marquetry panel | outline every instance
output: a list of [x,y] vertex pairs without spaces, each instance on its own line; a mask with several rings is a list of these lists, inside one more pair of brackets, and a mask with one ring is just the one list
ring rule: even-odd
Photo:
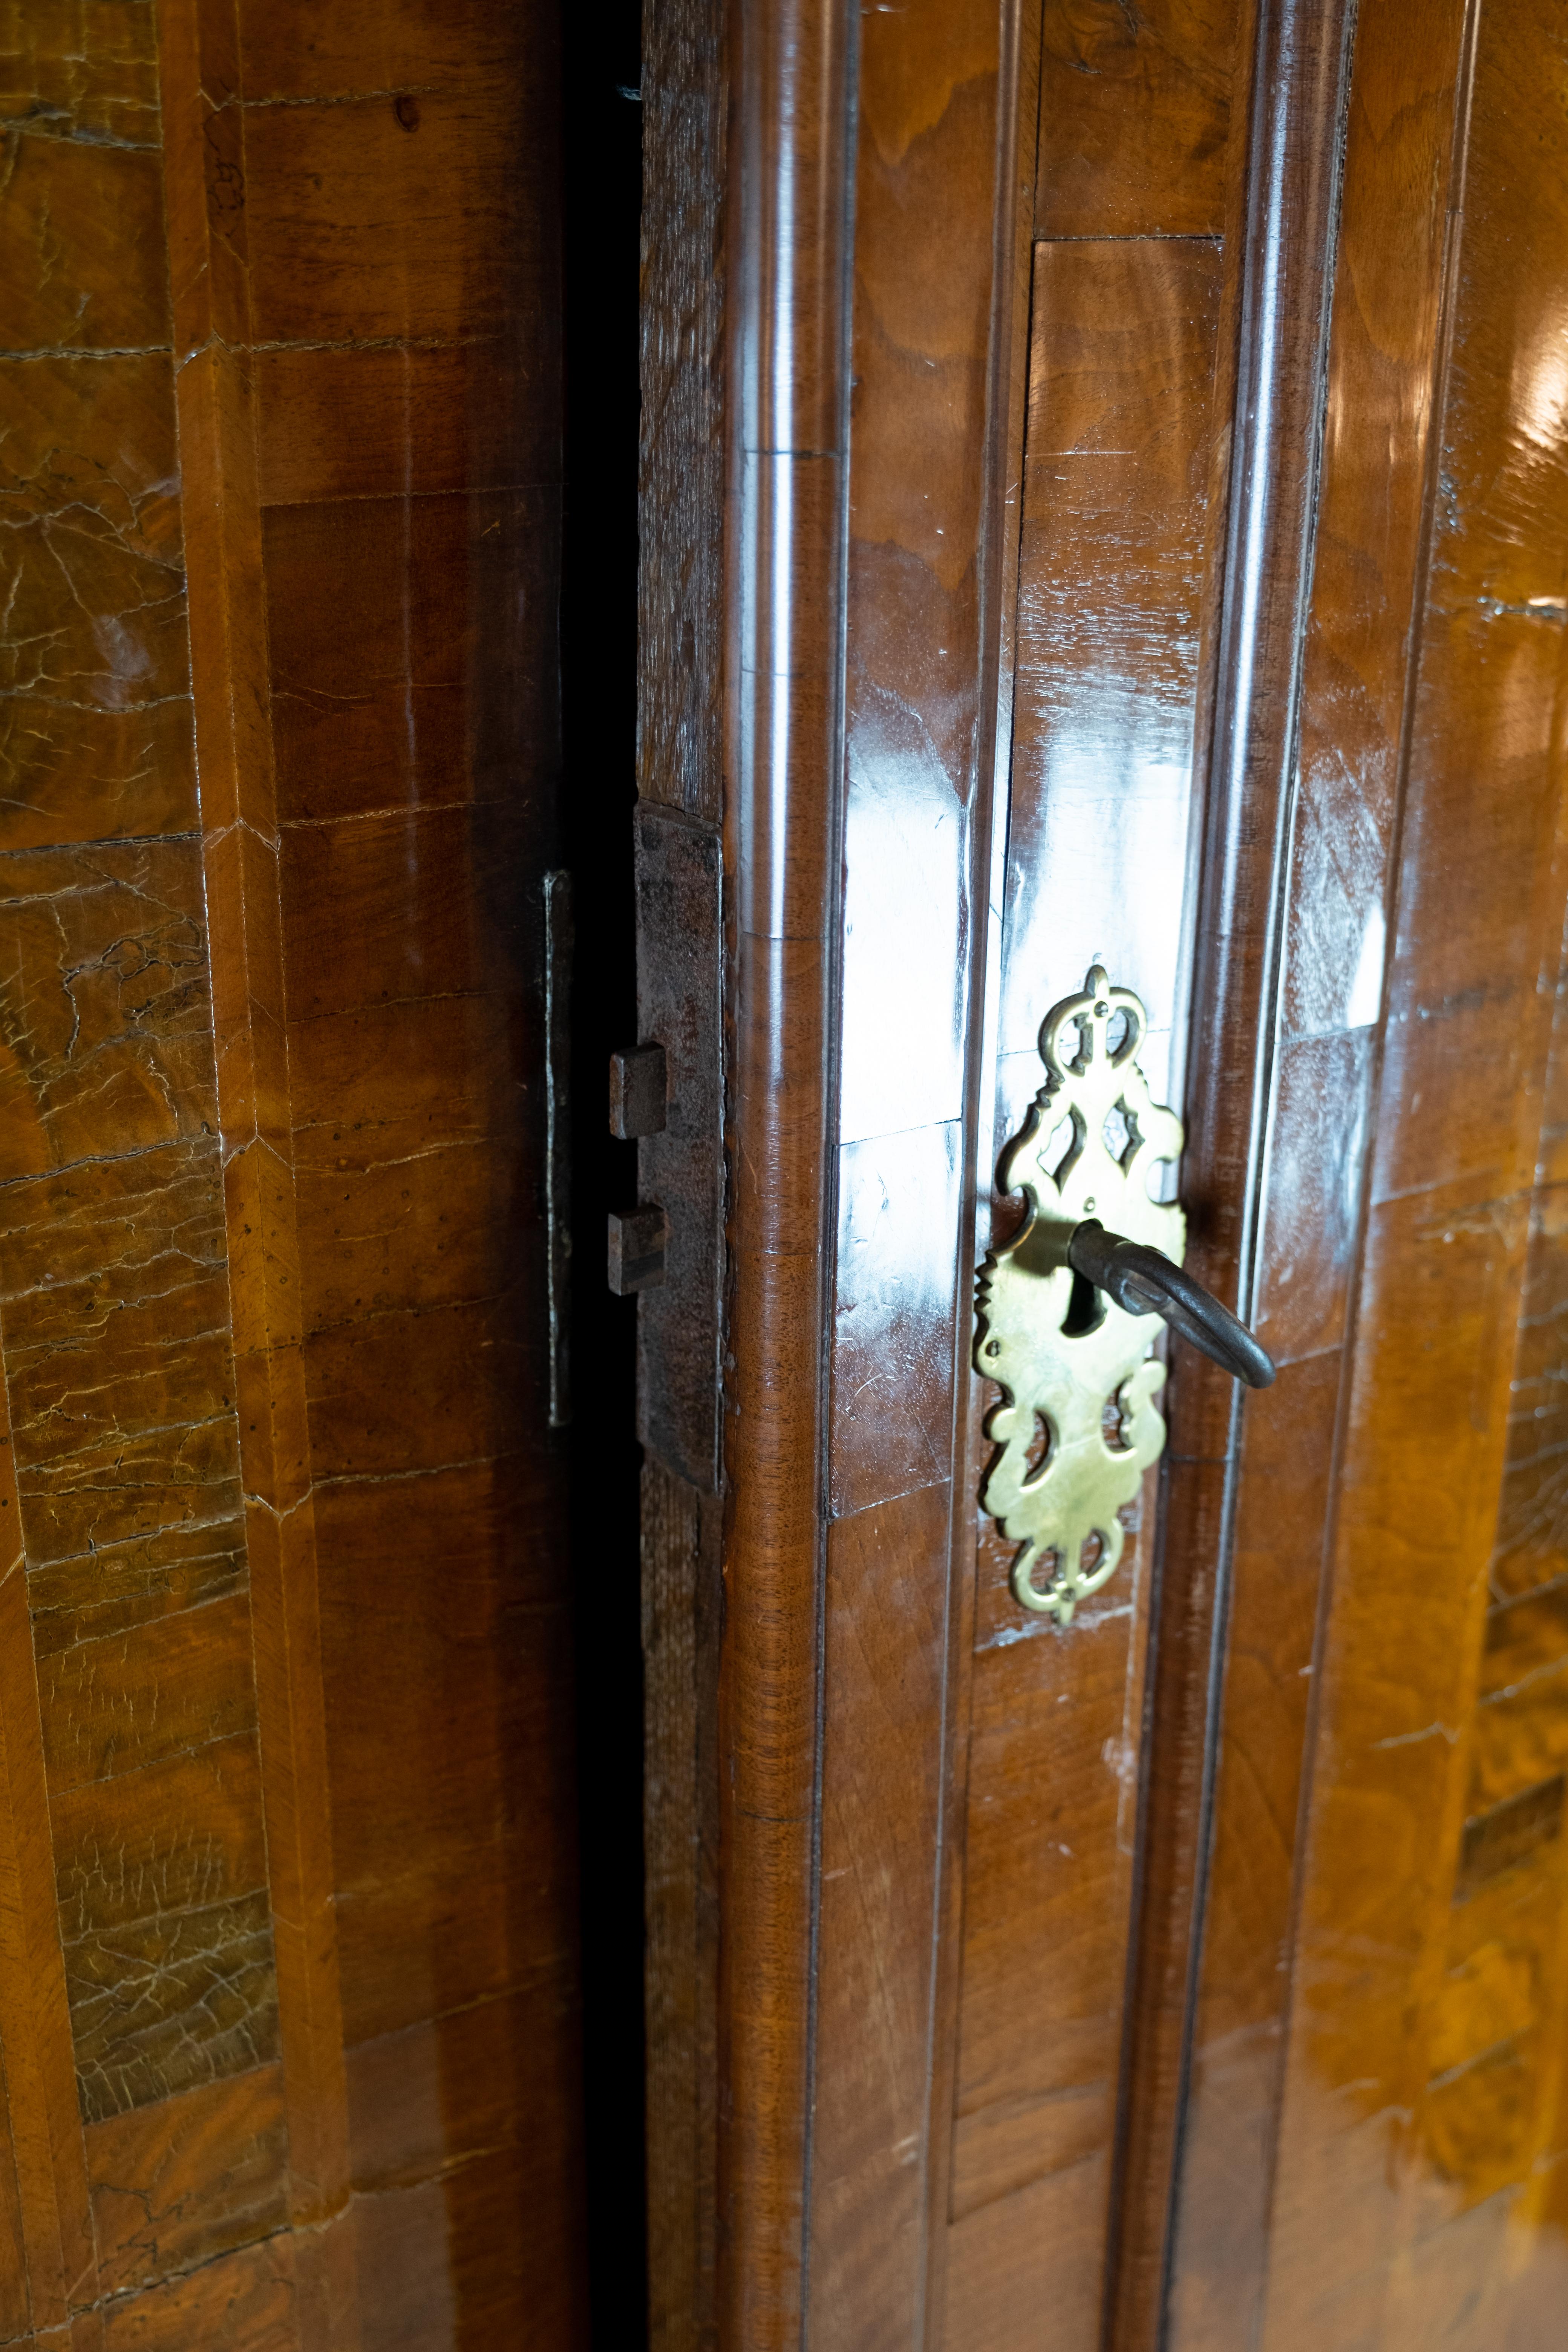
[[8,26],[5,141],[0,728],[0,1345],[8,1428],[0,1490],[0,2035],[7,2102],[0,2164],[0,2335],[81,2345],[321,2352],[500,2340],[534,2326],[553,2347],[584,2340],[576,1938],[563,1475],[543,1411],[538,887],[556,851],[560,411],[554,20],[488,5],[302,11],[214,0],[44,2]]
[[[201,854],[196,827],[154,22],[150,10],[110,8],[85,58],[68,11],[31,16],[20,79],[34,110],[8,131],[8,310],[9,376],[6,492],[19,529],[7,534],[6,814],[0,882],[4,950],[4,1189],[0,1195],[0,1333],[33,1634],[29,1660],[6,1657],[9,1788],[33,1861],[11,1895],[31,2014],[14,1999],[3,2025],[33,2326],[57,2325],[109,2289],[92,2257],[90,2130],[142,2124],[189,2095],[221,2095],[278,2055],[278,1986],[255,1756],[256,1711]],[[275,2135],[251,2169],[262,2203],[279,2203],[286,2151]],[[44,1822],[54,1830],[52,1904],[35,1860]],[[5,1643],[26,1643],[26,1618],[10,1613]]]

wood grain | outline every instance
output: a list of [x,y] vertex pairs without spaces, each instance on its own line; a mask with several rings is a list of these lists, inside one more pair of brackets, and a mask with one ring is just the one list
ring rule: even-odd
[[[1525,418],[1526,382],[1510,353],[1531,347],[1551,272],[1502,228],[1517,206],[1528,122],[1552,139],[1537,92],[1562,31],[1543,12],[1499,33],[1483,16],[1477,29],[1463,202],[1450,246],[1451,356],[1442,388],[1430,570],[1422,588],[1373,1191],[1305,1847],[1297,1983],[1288,2051],[1267,2343],[1350,2343],[1352,2280],[1362,2326],[1399,2342],[1444,2310],[1456,2345],[1531,2341],[1554,2274],[1550,2181],[1561,2143],[1563,1879],[1551,1718],[1557,1647],[1551,1610],[1534,1618],[1527,1528],[1534,1454],[1519,1408],[1552,1359],[1555,1193],[1550,1183],[1563,890],[1561,631],[1543,620],[1563,594],[1561,550],[1522,530],[1521,477],[1532,512],[1549,518],[1562,495],[1563,435]],[[1310,2263],[1303,2237],[1312,2213],[1332,2259]],[[1363,1937],[1365,1973],[1344,1969],[1348,1934]],[[1394,2166],[1386,2156],[1386,2115],[1403,2101]]]
[[[490,6],[309,13],[196,0],[79,10],[47,0],[17,26],[4,106],[10,344],[6,387],[0,868],[0,1332],[16,1478],[0,1496],[5,1697],[0,1843],[7,2138],[0,2173],[4,2333],[53,2343],[341,2347],[405,2340],[409,2325],[581,2343],[585,2323],[563,1466],[542,1431],[538,1220],[524,1208],[542,1146],[529,1089],[540,1050],[529,892],[556,851],[560,415],[555,22]],[[344,2045],[400,2058],[408,2100],[353,2099]],[[425,868],[395,870],[376,814],[417,810]],[[504,606],[537,618],[502,642],[478,617]],[[381,2238],[351,2189],[387,2182]]]
[[1151,1035],[1142,1061],[1157,1099],[1169,1099],[1185,909],[1169,878],[1184,858],[1193,800],[1204,595],[1218,520],[1209,497],[1222,255],[1210,242],[1092,238],[1036,247],[1027,452],[1019,565],[1015,730],[1009,828],[1009,904],[998,1049],[1019,1065],[1005,1073],[998,1135],[1011,1135],[1041,1080],[1036,1033],[1052,1003],[1082,986],[1083,972],[1119,923],[1118,969],[1148,1006]]
[[721,1594],[717,1567],[721,1517],[718,1504],[650,1459],[643,1471],[643,1639],[647,1731],[645,1792],[650,2336],[655,2352],[708,2352],[714,2342],[715,2237],[718,1776],[713,1745]]
[[[195,789],[179,563],[179,505],[168,488],[175,471],[170,354],[159,348],[86,364],[73,352],[3,363],[7,432],[5,676],[3,814],[6,851],[94,841],[178,835],[194,830]],[[120,604],[139,609],[133,677],[119,677],[95,635]],[[100,59],[105,98],[119,77]],[[84,698],[71,686],[82,678],[97,681]],[[139,64],[135,80],[150,74],[150,58]]]
[[1237,86],[1235,81],[1238,10],[1234,0],[1156,0],[1156,5],[1128,11],[1110,0],[1045,0],[1037,233],[1043,237],[1220,235],[1225,230]]
[[[1447,10],[1423,45],[1377,0],[1352,23],[1340,7],[1045,9],[1016,615],[995,619],[983,474],[1005,443],[994,340],[980,393],[982,177],[999,152],[978,27],[962,10],[862,32],[853,255],[832,181],[807,257],[773,214],[771,20],[747,28],[728,279],[747,363],[799,302],[801,365],[733,384],[742,436],[731,570],[733,1183],[721,1935],[722,2224],[735,2231],[720,2342],[793,2339],[803,2269],[812,2341],[1014,2347],[1048,2326],[1063,2345],[1509,2346],[1547,2341],[1564,2196],[1561,1433],[1563,1187],[1561,421],[1546,359],[1555,200],[1523,194],[1563,135],[1545,110],[1562,40],[1542,11],[1516,40],[1482,23],[1473,120],[1466,114],[1472,11]],[[964,1206],[982,1136],[1016,1128],[1038,1080],[1033,1028],[1101,950],[1151,999],[1155,1091],[1185,1101],[1193,1264],[1264,1330],[1282,1371],[1248,1411],[1178,1351],[1169,1460],[1115,1595],[1065,1637],[1016,1622],[1001,1544],[944,1533],[952,1475],[969,1480],[961,1362]],[[988,1004],[969,956],[984,802],[969,780],[995,648],[1014,722],[1002,967]],[[833,655],[840,453],[825,283],[849,258],[855,402],[842,688]],[[822,1391],[823,1262],[833,1271],[833,1388]],[[845,902],[832,906],[842,772]],[[928,1865],[943,1820],[947,1885]]]
[[256,1588],[254,1634],[270,1893],[280,1974],[279,2027],[288,2092],[291,2218],[315,2224],[343,2210],[348,2195],[347,2132],[319,1657],[314,1530],[298,1343],[299,1276],[286,1050],[274,753],[268,690],[254,399],[238,354],[252,340],[247,214],[234,198],[247,187],[237,24],[231,0],[174,0],[163,43],[163,110],[171,130],[169,186],[176,346],[191,359],[180,376],[182,458],[191,506],[186,549],[199,618],[192,650],[207,894],[216,941],[214,1014],[230,1276],[250,1567]]
[[[1194,854],[1190,1007],[1183,1095],[1187,1139],[1180,1181],[1188,1213],[1188,1265],[1247,1320],[1259,1305],[1260,1182],[1266,1162],[1282,953],[1281,849],[1290,813],[1302,648],[1314,541],[1341,146],[1349,74],[1346,11],[1313,3],[1244,17],[1236,82],[1252,92],[1244,144],[1238,124],[1227,223],[1227,285],[1221,344],[1229,432],[1223,564],[1215,584],[1200,740],[1206,782]],[[1191,2063],[1192,2004],[1207,1896],[1207,1841],[1219,1716],[1212,1677],[1229,1612],[1239,1530],[1237,1466],[1247,1422],[1239,1390],[1179,1343],[1173,1349],[1168,1503],[1145,1769],[1142,1913],[1126,2065],[1128,2103],[1113,2343],[1132,2347],[1163,2326]]]
[[1275,1391],[1248,1406],[1243,1441],[1229,1665],[1226,1679],[1205,1945],[1195,2020],[1173,2317],[1175,2343],[1247,2343],[1263,2296],[1284,2014],[1300,1803],[1326,1547],[1334,1507],[1336,1426],[1343,1408],[1391,867],[1394,856],[1405,719],[1409,615],[1417,587],[1429,478],[1462,10],[1443,18],[1441,37],[1413,50],[1391,12],[1363,12],[1354,58],[1326,404],[1327,423],[1311,607],[1303,652],[1301,729],[1270,1173],[1262,1214],[1258,1327],[1286,1368]]
[[919,2147],[926,2127],[926,2069],[941,1750],[930,1734],[942,1700],[942,1584],[933,1570],[945,1557],[950,1495],[943,1481],[837,1519],[828,1538],[826,1670],[829,1697],[825,1743],[817,2011],[818,2086],[815,2111],[812,2288],[818,2341],[837,2346],[900,2347],[912,2339],[922,2284],[924,2216]]
[[274,2063],[181,2094],[175,2100],[133,2109],[91,2126],[86,2139],[102,2290],[118,2294],[142,2289],[279,2230],[286,2224],[286,2111],[280,2067]]
[[1011,11],[919,6],[900,19],[867,17],[860,42],[852,323],[854,381],[846,660],[845,858],[837,1171],[837,1202],[824,1718],[811,2323],[825,2345],[893,2345],[935,2336],[942,2284],[952,1960],[940,1926],[952,1900],[939,1874],[953,1713],[961,1717],[970,1562],[954,1522],[954,1460],[968,1454],[967,1263],[973,1190],[974,1034],[986,937],[977,916],[989,885],[997,648],[988,627],[1006,543],[996,528],[1009,411],[1016,28]]
[[638,499],[639,539],[638,794],[719,826],[723,756],[723,541],[726,268],[722,224],[727,176],[725,130],[729,84],[724,12],[713,0],[646,0],[643,26],[642,96],[645,163],[642,241],[641,459]]
[[[1222,255],[1213,242],[1099,236],[1035,246],[1027,432],[1018,571],[1015,704],[994,1134],[1016,1134],[1043,1076],[1034,1035],[1051,1003],[1078,987],[1095,955],[1108,952],[1150,1007],[1152,1034],[1142,1062],[1160,1099],[1180,1087],[1173,1064],[1184,946],[1184,905],[1170,878],[1181,867],[1193,800],[1205,600],[1219,525],[1212,491]],[[990,1531],[981,1545],[968,1780],[963,1979],[952,2200],[954,2273],[975,2294],[981,2268],[1006,2267],[989,2292],[1017,2311],[1054,2288],[1057,2232],[1000,2234],[1000,2217],[1025,2190],[1069,2209],[1083,2248],[1058,2314],[1064,2344],[1098,2342],[1112,2219],[1126,1953],[1131,1930],[1151,1551],[1133,1543],[1113,1585],[1067,1636],[1024,1622],[1005,1584],[1009,1549]],[[1042,2033],[1034,1984],[1042,1950],[1053,1951],[1050,2032]],[[965,2306],[949,2302],[950,2341],[962,2342]]]
[[0,1584],[0,1657],[5,1661],[3,1784],[0,1788],[0,1927],[5,1953],[0,2039],[5,2067],[6,2105],[4,2216],[13,2258],[5,2269],[10,2321],[16,2330],[59,2324],[97,2293],[97,2271],[59,1925],[54,1899],[39,1705],[27,1624],[25,1575],[8,1435],[0,1460],[0,1502],[9,1524],[6,1547],[13,1554]]
[[[9,133],[21,194],[4,227],[16,327],[79,355],[32,377],[9,455],[20,521],[6,592],[14,636],[7,681],[37,702],[45,727],[9,742],[5,850],[7,1154],[0,1328],[10,1414],[5,1638],[10,1963],[4,2053],[31,2325],[74,2328],[99,2295],[82,2119],[145,2109],[184,2084],[225,2080],[271,2046],[277,1993],[256,1781],[163,1769],[191,1738],[247,1733],[255,1721],[215,1086],[209,960],[190,742],[190,688],[154,30],[151,16],[111,10],[85,48],[66,12],[46,8],[31,20],[20,57],[23,106]],[[79,299],[78,326],[62,331],[50,308]]]
[[[1100,2253],[1084,2248],[1085,2276],[1102,2271],[1121,2026],[1121,2013],[1137,1803],[1142,1643],[1131,1639],[1147,1612],[1146,1554],[1130,1541],[1117,1583],[1085,1607],[1074,1643],[1001,1624],[976,1654],[973,1682],[963,1996],[952,2198],[957,2238],[974,2238],[989,2226],[968,2219],[1035,2180],[1089,2167],[1100,2183],[1101,2204],[1079,2226],[1092,2230]],[[1040,2292],[1052,2263],[1047,2244],[1019,2245],[1011,2258],[1022,2296],[1031,2277]],[[999,1601],[1005,1596],[1004,1546],[988,1542],[982,1561]],[[1098,2324],[1098,2296],[1061,2323],[1068,2343]],[[1038,1955],[1052,1952],[1047,2032],[1043,2032]]]
[[[831,0],[797,7],[789,0],[744,18],[735,52],[731,219],[745,231],[728,254],[730,374],[738,390],[728,426],[740,495],[726,585],[730,752],[735,782],[725,813],[732,1075],[729,1097],[731,1331],[726,1403],[725,1627],[719,1690],[721,1799],[720,2147],[719,2341],[781,2352],[800,2332],[810,2072],[809,2024],[823,1528],[819,1499],[826,1438],[824,1251],[829,1240],[831,959],[838,862],[835,778],[842,758],[837,693],[848,389],[840,311],[850,137],[846,16]],[[742,352],[757,355],[742,377],[733,372]],[[773,723],[787,708],[804,723]]]

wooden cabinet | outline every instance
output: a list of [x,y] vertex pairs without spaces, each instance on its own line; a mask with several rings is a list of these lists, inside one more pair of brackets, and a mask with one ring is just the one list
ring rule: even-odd
[[[724,1092],[678,1097],[727,1147],[727,1290],[699,1329],[645,1301],[655,2342],[732,2347],[1385,2352],[1416,2342],[1548,2352],[1563,2309],[1564,1921],[1556,1159],[1561,1081],[1564,400],[1563,27],[1544,6],[1268,5],[839,7],[785,0],[731,18],[656,6],[648,54],[651,327],[645,347],[645,823],[706,840],[722,872],[707,917],[725,1006]],[[1017,1218],[993,1172],[1044,1077],[1035,1033],[1096,961],[1145,1000],[1152,1087],[1184,1111],[1191,1265],[1259,1329],[1281,1371],[1256,1398],[1173,1343],[1166,1445],[1114,1578],[1063,1628],[1017,1604],[1009,1544],[976,1512],[993,1391],[971,1370],[974,1270]],[[725,1401],[721,1475],[659,1447],[659,1415],[699,1348],[718,1350]],[[644,896],[645,1032],[665,1038],[669,902]],[[647,1196],[700,1226],[705,1206],[648,1157]],[[668,541],[679,472],[685,562]]]
[[[609,712],[631,686],[630,446],[593,440],[600,130],[571,68],[601,25],[486,0],[29,0],[6,30],[0,445],[0,2339],[96,2352],[563,2352],[635,2340],[637,1986],[645,1990],[651,2340],[678,2352],[1557,2352],[1568,2295],[1567,1436],[1568,29],[1545,0],[647,0],[639,106],[645,148],[638,806]],[[1142,1070],[1181,1118],[1189,1268],[1258,1331],[1279,1372],[1256,1395],[1163,1336],[1165,1446],[1125,1514],[1116,1570],[1061,1622],[1016,1590],[1016,1539],[981,1511],[999,1391],[974,1365],[976,1274],[1021,1216],[997,1170],[1045,1081],[1040,1024],[1100,966],[1147,1008]],[[583,975],[638,960],[639,1139],[596,1139],[598,1073],[576,1056],[577,1423],[561,1425],[562,997],[561,870],[570,867]],[[636,1561],[609,1499],[632,1455],[632,1353],[642,1465],[646,1949],[635,1937]],[[628,1213],[636,1311],[598,1286],[605,1202]]]

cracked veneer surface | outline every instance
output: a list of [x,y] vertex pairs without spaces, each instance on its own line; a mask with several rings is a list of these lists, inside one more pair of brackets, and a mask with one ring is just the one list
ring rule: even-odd
[[0,845],[11,850],[194,830],[196,816],[183,559],[177,495],[172,356],[166,352],[0,357]]
[[47,1768],[56,1811],[56,1858],[82,2110],[90,2120],[267,2061],[277,2050],[276,1994],[254,1745],[255,1705],[234,1409],[218,1146],[208,1139],[14,1183],[0,1192],[0,1307],[33,1609]]
[[93,8],[89,34],[80,6],[70,0],[31,0],[7,16],[7,50],[0,80],[0,131],[75,140],[92,144],[157,147],[159,129],[155,11],[142,0],[121,0],[121,5]]
[[184,839],[20,853],[0,858],[0,1183],[110,1152],[116,1158],[149,1144],[215,1133],[217,1120],[199,844]]
[[239,1496],[219,1152],[215,1138],[125,1160],[95,1162],[0,1190],[0,1305],[25,1537],[30,1568],[79,1556],[106,1545],[238,1511]]
[[198,831],[159,132],[155,10],[143,0],[112,0],[85,15],[68,0],[36,0],[14,19],[0,100],[8,359],[0,361],[0,1323],[26,1563],[67,1982],[83,2118],[113,2116],[264,2064],[277,2049],[276,1990],[260,1803],[201,851]]
[[184,2088],[268,2062],[278,2055],[278,2019],[268,1895],[264,1888],[238,1899],[108,1930],[66,1944],[65,1958],[84,2115],[89,2121],[167,2096]]
[[[556,1699],[568,1672],[555,1469],[530,1454],[530,1181],[517,1042],[531,984],[520,881],[539,860],[553,779],[555,499],[522,490],[559,470],[550,256],[528,224],[552,170],[547,121],[518,145],[538,27],[482,0],[448,11],[333,16],[285,0],[242,12],[248,96],[309,103],[249,108],[247,223],[261,376],[293,392],[261,404],[268,463],[305,507],[323,500],[322,468],[399,511],[331,594],[322,560],[342,517],[273,530],[302,551],[297,583],[304,650],[279,685],[336,688],[321,667],[348,601],[374,625],[351,663],[352,743],[314,724],[289,776],[296,813],[370,821],[289,854],[298,919],[315,873],[338,948],[323,991],[310,919],[290,937],[292,1160],[302,1174],[300,1249],[243,1221],[273,1215],[276,1183],[221,1169],[189,673],[153,32],[196,21],[146,0],[31,0],[0,110],[8,201],[0,236],[17,277],[0,352],[0,1335],[15,1416],[56,1871],[103,2299],[142,2287],[157,2344],[293,2342],[287,2239],[224,2252],[286,2221],[287,2134],[278,2048],[228,1287],[250,1300],[261,1262],[309,1355],[310,1513],[320,1522],[338,1924],[349,1945],[344,2025],[361,2060],[356,2172],[389,2188],[366,2268],[449,2294],[448,2192],[428,2176],[462,2173],[464,2229],[511,2248],[526,2116],[540,2316],[560,2298],[574,2086],[570,1810]],[[412,660],[404,638],[409,399],[427,404],[414,462],[440,447],[447,506],[420,509],[420,560],[441,600]],[[515,841],[489,815],[425,818],[412,873],[402,804],[519,798]],[[405,772],[396,740],[408,679],[441,681],[440,723],[417,730]],[[531,617],[528,644],[492,662],[479,617],[499,603]],[[189,518],[193,572],[211,584],[214,553],[205,505]],[[255,1513],[258,1586],[268,1533],[307,1515]],[[226,953],[237,909],[215,899],[211,922]]]

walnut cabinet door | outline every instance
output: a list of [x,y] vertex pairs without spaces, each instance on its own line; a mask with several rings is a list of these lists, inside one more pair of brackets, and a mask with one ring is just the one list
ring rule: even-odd
[[[650,2222],[655,2344],[735,2352],[1550,2352],[1568,2311],[1568,1916],[1562,1826],[1568,1712],[1563,739],[1568,549],[1568,26],[1547,0],[1163,0],[1139,11],[1087,0],[760,0],[730,15],[660,0],[647,19],[639,954],[643,1042],[664,1047],[668,1094],[638,1150],[664,1281],[639,1299],[647,1666]],[[1148,1097],[1180,1113],[1187,1269],[1257,1332],[1279,1370],[1252,1393],[1181,1339],[1162,1339],[1163,1448],[1119,1514],[1121,1559],[1068,1614],[1019,1597],[1017,1533],[980,1510],[1000,1393],[974,1356],[976,1271],[1019,1223],[998,1167],[1044,1082],[1040,1024],[1096,968],[1139,999]]]

